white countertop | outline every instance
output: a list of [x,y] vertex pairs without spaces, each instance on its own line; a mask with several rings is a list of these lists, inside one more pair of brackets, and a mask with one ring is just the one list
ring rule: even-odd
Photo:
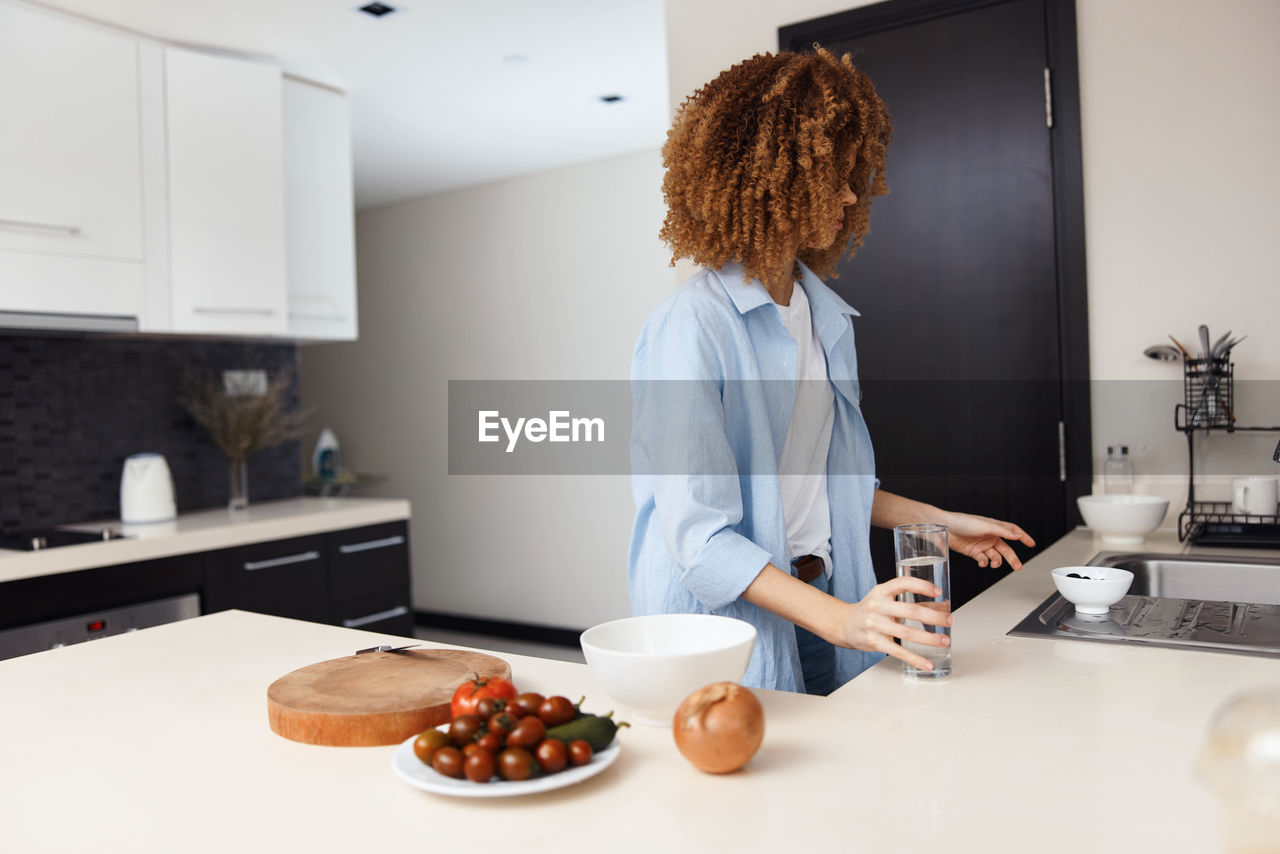
[[[401,782],[388,768],[393,748],[327,748],[297,744],[273,735],[266,722],[267,685],[290,670],[385,640],[387,636],[232,611],[0,662],[0,695],[6,698],[1,740],[0,822],[6,851],[350,852],[391,850],[609,852],[807,850],[889,852],[1220,852],[1216,807],[1191,768],[1213,710],[1239,691],[1280,680],[1275,659],[1005,636],[1006,631],[1051,593],[1050,567],[1083,562],[1102,548],[1080,530],[956,613],[953,678],[937,684],[905,684],[894,661],[884,662],[827,698],[759,691],[768,718],[765,745],[743,772],[718,778],[695,771],[675,750],[669,730],[638,726],[622,731],[620,759],[601,775],[567,789],[514,799],[460,801],[419,791]],[[615,707],[585,666],[505,654],[520,689],[587,697],[586,709],[599,712]],[[1181,551],[1175,539],[1161,534],[1148,544],[1149,551]]]
[[56,548],[34,552],[0,550],[0,582],[192,553],[407,519],[411,508],[406,500],[306,497],[251,505],[244,512],[219,509],[182,514],[172,523],[123,526],[117,519],[66,527],[93,529],[109,528],[126,534],[128,538]]

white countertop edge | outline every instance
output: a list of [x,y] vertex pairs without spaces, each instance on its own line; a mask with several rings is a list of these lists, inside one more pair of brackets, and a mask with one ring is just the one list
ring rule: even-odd
[[[176,522],[151,526],[129,526],[129,538],[30,552],[0,551],[0,583],[23,579],[226,548],[409,519],[411,515],[409,501],[399,499],[327,498],[305,497],[252,505],[245,511],[234,514],[224,509],[209,510],[180,515]],[[121,530],[123,526],[117,519],[63,527]]]

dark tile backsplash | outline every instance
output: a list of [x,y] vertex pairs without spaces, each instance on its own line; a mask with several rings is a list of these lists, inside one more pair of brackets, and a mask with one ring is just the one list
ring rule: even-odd
[[[178,512],[225,506],[228,498],[228,463],[204,430],[177,404],[187,372],[261,367],[271,376],[288,365],[295,371],[289,406],[299,407],[296,345],[229,342],[0,335],[0,532],[118,517],[120,476],[126,456],[144,451],[163,454],[173,475]],[[249,460],[249,496],[252,503],[302,495],[300,447],[295,440],[260,452]]]

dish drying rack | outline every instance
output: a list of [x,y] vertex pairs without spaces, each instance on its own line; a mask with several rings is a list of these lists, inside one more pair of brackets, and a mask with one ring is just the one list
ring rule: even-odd
[[1175,428],[1186,435],[1188,452],[1188,481],[1187,504],[1178,517],[1179,540],[1199,545],[1280,548],[1280,509],[1269,515],[1237,513],[1232,501],[1196,501],[1194,480],[1194,435],[1197,430],[1205,432],[1280,432],[1280,427],[1250,426],[1239,425],[1235,419],[1234,365],[1226,359],[1205,359],[1185,358],[1184,363],[1184,402],[1175,405]]

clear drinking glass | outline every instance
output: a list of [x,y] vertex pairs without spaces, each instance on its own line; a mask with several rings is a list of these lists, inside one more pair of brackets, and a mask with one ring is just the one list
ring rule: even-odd
[[[939,611],[941,616],[949,616],[951,611],[948,529],[945,525],[927,524],[913,524],[894,527],[894,538],[896,575],[925,579],[940,590],[938,598],[912,593],[901,594],[900,601],[912,604],[921,604]],[[903,641],[901,645],[906,649],[927,658],[934,666],[933,671],[919,669],[903,661],[904,677],[921,680],[945,678],[951,674],[952,658],[950,646],[938,647]],[[931,625],[903,619],[904,625],[950,637],[950,627]]]

